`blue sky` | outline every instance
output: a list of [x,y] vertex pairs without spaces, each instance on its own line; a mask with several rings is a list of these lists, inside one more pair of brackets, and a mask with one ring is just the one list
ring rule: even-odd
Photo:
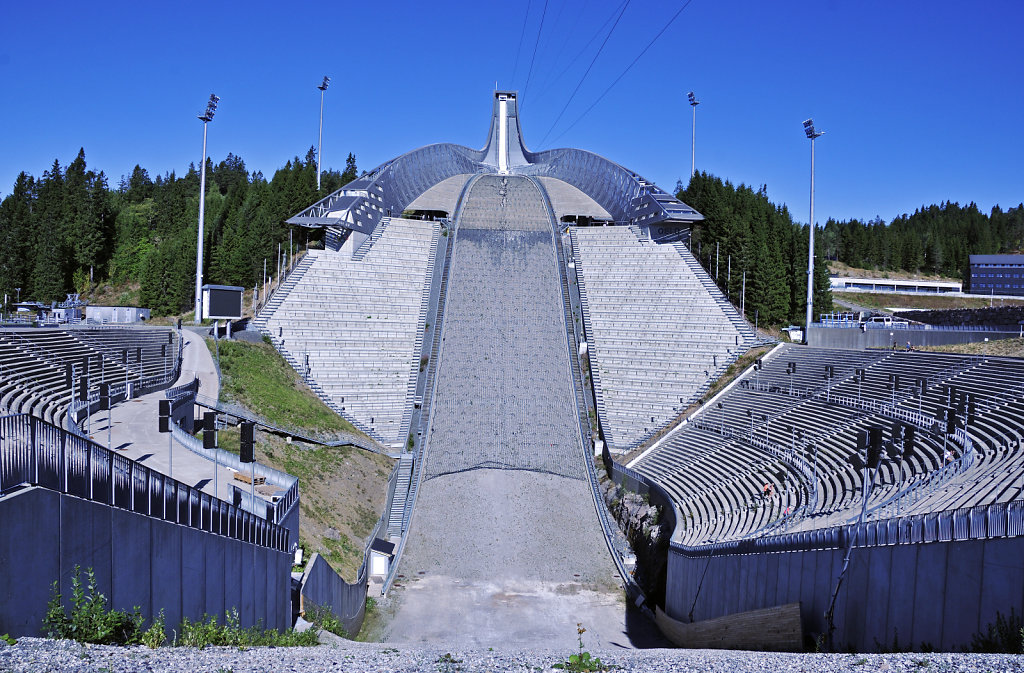
[[423,144],[446,141],[479,147],[484,143],[494,85],[520,90],[525,140],[530,150],[569,145],[596,151],[671,190],[690,170],[691,113],[685,92],[697,92],[697,167],[731,180],[768,188],[771,200],[787,204],[800,222],[807,219],[810,148],[800,125],[809,116],[827,133],[817,143],[816,218],[885,218],[945,199],[1006,208],[1024,200],[1024,54],[1019,29],[1024,22],[1024,2],[728,2],[693,0],[661,37],[604,98],[569,129],[686,1],[632,0],[559,124],[540,145],[605,36],[621,5],[617,0],[554,0],[541,0],[481,0],[476,2],[194,3],[8,3],[0,31],[0,71],[5,95],[0,114],[0,194],[8,194],[19,170],[39,176],[57,157],[65,166],[83,146],[91,168],[105,170],[113,185],[138,162],[155,175],[184,169],[201,156],[201,124],[196,118],[212,91],[223,99],[209,131],[209,154],[218,161],[231,150],[265,175],[316,143],[320,78],[331,75],[325,110],[324,155],[326,165],[340,168],[350,150],[363,170]]

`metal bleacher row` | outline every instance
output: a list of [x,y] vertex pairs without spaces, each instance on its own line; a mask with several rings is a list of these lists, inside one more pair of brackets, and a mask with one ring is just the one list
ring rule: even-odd
[[[902,490],[900,515],[1018,500],[1024,491],[1024,364],[1021,360],[915,352],[835,350],[784,345],[765,358],[759,371],[753,370],[630,466],[660,483],[679,505],[684,525],[681,541],[690,545],[750,536],[761,531],[766,524],[783,522],[790,530],[810,530],[847,522],[861,513],[863,476],[848,460],[856,450],[856,430],[881,425],[885,442],[891,441],[894,418],[909,420],[916,426],[916,451],[905,461],[882,458],[867,505],[869,516],[895,514],[894,497]],[[965,430],[970,454],[964,455],[964,435],[946,435],[944,423],[936,420],[949,405],[951,388],[954,398],[963,391],[975,396],[976,414]],[[810,480],[795,467],[811,465]],[[764,484],[772,484],[771,497],[764,497]],[[889,375],[899,375],[897,387]],[[789,516],[805,505],[799,516]]]
[[607,442],[615,449],[630,449],[678,416],[693,400],[756,340],[756,333],[717,289],[684,247],[645,240],[634,227],[571,227],[570,232],[598,408]]
[[310,251],[254,323],[274,344],[297,371],[304,374],[326,403],[361,429],[384,442],[400,443],[411,420],[419,362],[440,225],[437,223],[386,217],[355,255],[329,251]]
[[[145,388],[174,374],[180,345],[178,333],[168,328],[94,328],[81,327],[64,329],[16,329],[0,331],[0,414],[27,413],[59,426],[66,427],[73,389],[77,394],[83,381],[90,393],[94,393],[103,382],[115,385],[127,383]],[[68,385],[67,367],[70,363],[75,369],[74,381]]]

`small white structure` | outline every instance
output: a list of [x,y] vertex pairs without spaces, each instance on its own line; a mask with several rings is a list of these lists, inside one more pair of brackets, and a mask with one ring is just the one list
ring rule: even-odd
[[833,291],[854,292],[887,293],[940,294],[962,293],[962,283],[950,281],[922,280],[906,280],[873,278],[831,277],[831,287]]
[[87,305],[85,309],[85,317],[87,322],[103,324],[113,323],[120,324],[128,324],[148,320],[150,316],[150,309],[130,306],[107,306]]
[[394,557],[395,545],[392,543],[376,537],[371,544],[370,549],[370,575],[373,577],[386,577],[390,568],[390,564]]

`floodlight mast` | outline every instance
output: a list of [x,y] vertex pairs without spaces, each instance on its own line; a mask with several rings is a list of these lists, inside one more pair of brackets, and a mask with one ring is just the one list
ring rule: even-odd
[[693,124],[691,148],[691,182],[695,172],[695,128],[696,106],[700,104],[700,101],[696,99],[694,92],[691,91],[687,93],[688,99],[693,111]]
[[205,198],[205,168],[207,153],[207,124],[213,120],[220,98],[214,94],[211,94],[205,112],[197,117],[203,124],[203,154],[201,164],[201,178],[198,229],[197,251],[194,324],[200,324],[202,319],[202,296],[203,262],[204,224]]
[[319,134],[317,156],[317,190],[319,193],[321,186],[321,172],[322,150],[322,136],[323,116],[324,94],[328,87],[330,82],[330,78],[324,75],[322,84],[317,87],[321,92],[320,113]]
[[815,130],[813,119],[806,119],[803,124],[806,137],[811,140],[811,169],[810,192],[810,213],[807,293],[806,302],[806,319],[804,341],[808,342],[809,329],[812,323],[813,314],[814,258],[814,236],[815,232],[814,215],[814,178],[815,162],[814,145],[817,138],[824,135],[824,131]]

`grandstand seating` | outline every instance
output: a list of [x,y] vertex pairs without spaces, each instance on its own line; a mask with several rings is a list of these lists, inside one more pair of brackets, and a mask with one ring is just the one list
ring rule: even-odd
[[440,227],[439,223],[386,217],[354,256],[328,251],[312,251],[253,323],[270,338],[294,368],[304,374],[327,403],[361,429],[382,441],[403,444],[411,419],[430,288]]
[[71,328],[67,329],[21,329],[0,331],[0,413],[28,413],[57,425],[67,425],[67,407],[71,401],[72,389],[67,383],[66,365],[74,364],[80,377],[85,369],[88,391],[95,391],[101,383],[122,384],[126,382],[145,387],[173,374],[178,355],[179,341],[175,331],[164,328]]
[[616,449],[630,449],[678,416],[696,397],[757,339],[753,330],[721,294],[682,245],[652,243],[638,235],[638,230],[631,227],[572,227],[570,231],[598,408],[606,441]]
[[[856,449],[855,431],[881,425],[885,441],[890,441],[894,416],[915,420],[917,447],[914,456],[902,462],[884,459],[875,475],[868,505],[869,517],[895,512],[880,506],[891,502],[900,490],[919,483],[913,497],[901,498],[901,515],[1012,500],[1024,494],[1024,362],[1018,360],[916,352],[831,350],[784,345],[765,358],[761,370],[749,370],[743,378],[692,417],[688,423],[630,465],[663,485],[679,505],[683,519],[681,541],[694,544],[752,535],[806,503],[810,507],[784,523],[792,530],[810,530],[847,522],[861,512],[863,477],[848,461]],[[967,429],[975,459],[940,483],[928,479],[963,452],[963,442],[945,434],[943,423],[937,420],[948,406],[950,388],[975,395],[977,413]],[[774,482],[776,495],[767,504],[762,498],[763,483]],[[794,467],[811,464],[816,485]],[[765,450],[769,445],[785,453],[783,460]],[[899,386],[894,389],[889,375],[899,375]],[[857,368],[866,372],[862,380],[855,375]],[[917,382],[926,381],[923,396]]]
[[473,184],[458,221],[449,278],[441,360],[437,374],[436,402],[424,475],[428,478],[476,468],[495,468],[535,470],[584,479],[567,345],[552,222],[539,188],[523,177],[484,176]]

